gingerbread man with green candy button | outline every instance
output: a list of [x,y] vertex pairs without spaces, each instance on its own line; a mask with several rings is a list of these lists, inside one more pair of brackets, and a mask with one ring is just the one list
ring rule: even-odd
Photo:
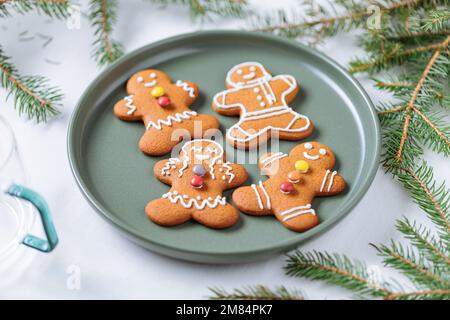
[[335,162],[335,156],[329,147],[317,142],[309,142],[295,146],[288,155],[281,152],[275,153],[268,153],[262,156],[259,162],[259,166],[262,172],[270,178],[265,181],[236,189],[232,196],[234,204],[242,211],[248,214],[257,216],[274,215],[288,229],[298,232],[303,232],[317,225],[319,221],[316,211],[311,206],[314,197],[333,196],[343,191],[346,186],[345,180],[333,170]]
[[209,130],[216,130],[220,127],[218,120],[213,116],[197,113],[189,108],[197,98],[199,94],[198,86],[193,82],[177,80],[174,84],[167,74],[154,68],[137,72],[128,80],[126,88],[128,95],[114,105],[114,114],[120,119],[126,121],[143,121],[146,130],[139,142],[139,147],[141,151],[150,156],[159,156],[169,153],[180,141],[183,135],[187,133],[190,137],[197,138],[213,134]]
[[238,221],[239,215],[237,209],[227,202],[223,195],[223,191],[239,186],[247,180],[248,175],[244,167],[226,161],[226,155],[221,145],[214,141],[206,139],[195,139],[183,145],[179,157],[162,160],[154,165],[154,176],[165,184],[171,185],[171,189],[160,198],[152,201],[147,205],[145,210],[148,217],[154,222],[163,226],[175,226],[192,219],[210,228],[221,229],[230,227]]

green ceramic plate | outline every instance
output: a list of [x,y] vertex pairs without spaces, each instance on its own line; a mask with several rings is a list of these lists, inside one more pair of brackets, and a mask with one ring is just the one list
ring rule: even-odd
[[[70,163],[76,180],[86,198],[98,212],[136,242],[156,252],[176,258],[199,262],[214,263],[232,263],[262,259],[293,248],[303,241],[321,233],[349,212],[363,196],[373,179],[378,164],[380,145],[379,124],[371,102],[357,81],[335,62],[318,52],[292,41],[265,34],[227,31],[210,31],[182,35],[151,44],[129,54],[100,74],[88,88],[80,100],[73,115],[68,133],[68,150]],[[224,89],[224,78],[229,68],[243,61],[259,61],[275,74],[291,73],[300,84],[301,93],[291,106],[314,121],[316,129],[310,140],[317,140],[331,147],[337,156],[337,168],[347,181],[349,187],[345,193],[335,197],[316,199],[313,204],[319,214],[321,222],[317,227],[301,234],[286,230],[274,217],[254,217],[243,215],[238,224],[227,230],[213,230],[192,222],[173,228],[164,228],[149,222],[144,213],[144,207],[151,200],[159,197],[168,190],[167,186],[156,180],[152,173],[153,164],[160,159],[145,156],[138,150],[137,143],[145,127],[140,123],[126,123],[115,118],[112,111],[114,103],[127,94],[124,89],[127,79],[136,71],[150,67],[163,70],[174,79],[183,79],[195,82],[200,86],[202,96],[191,108],[202,113],[216,114],[224,129],[235,123],[237,118],[220,116],[211,109],[211,101],[214,94]],[[250,178],[249,183],[261,179],[256,165],[246,165]],[[299,142],[280,142],[281,151],[287,152]]]

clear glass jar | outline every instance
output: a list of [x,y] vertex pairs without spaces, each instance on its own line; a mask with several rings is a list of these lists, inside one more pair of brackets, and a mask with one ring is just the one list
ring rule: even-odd
[[0,185],[1,189],[0,196],[0,286],[12,281],[22,273],[26,268],[35,254],[34,250],[31,250],[22,244],[24,237],[31,232],[35,224],[37,212],[33,205],[19,198],[8,195],[4,192],[13,182],[25,185],[27,184],[27,180],[17,147],[15,137],[12,129],[5,119],[0,116]]

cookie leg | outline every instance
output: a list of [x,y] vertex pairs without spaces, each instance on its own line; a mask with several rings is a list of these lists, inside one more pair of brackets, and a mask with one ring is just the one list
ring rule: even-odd
[[173,226],[181,224],[191,219],[191,215],[190,210],[185,208],[178,204],[173,204],[167,199],[160,198],[152,201],[146,205],[145,211],[149,219],[158,224],[164,226]]
[[271,207],[270,199],[263,185],[264,184],[259,183],[258,185],[253,184],[249,186],[240,187],[233,192],[232,197],[234,204],[243,212],[252,215],[268,215],[272,214]]
[[288,126],[284,129],[278,129],[280,139],[287,140],[296,140],[305,138],[313,132],[314,126],[311,120],[310,120],[305,116],[296,113],[292,115],[292,119]]
[[226,203],[225,205],[221,205],[215,208],[206,208],[202,210],[195,211],[192,215],[193,219],[202,224],[208,227],[216,229],[222,229],[227,228],[233,226],[237,222],[239,218],[239,214],[237,210],[230,204]]
[[303,232],[308,230],[316,226],[319,222],[318,216],[314,209],[311,209],[310,205],[306,205],[288,209],[281,212],[277,212],[276,215],[277,219],[286,227],[291,230],[298,232]]

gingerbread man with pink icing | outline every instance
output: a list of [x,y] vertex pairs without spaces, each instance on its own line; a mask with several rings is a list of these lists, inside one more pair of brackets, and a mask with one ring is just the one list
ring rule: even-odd
[[259,162],[260,170],[270,178],[265,181],[239,188],[234,191],[232,196],[234,204],[242,211],[248,214],[256,216],[274,215],[284,226],[294,231],[303,232],[317,225],[320,222],[316,211],[311,204],[315,196],[323,197],[336,195],[344,190],[346,186],[345,180],[333,169],[335,162],[335,156],[329,147],[317,142],[309,142],[295,146],[288,154],[280,152],[264,154]]
[[251,149],[269,140],[275,132],[281,140],[297,140],[305,138],[313,132],[313,124],[309,118],[292,110],[289,105],[295,98],[299,90],[296,80],[290,75],[282,75],[272,76],[264,66],[257,62],[246,62],[234,66],[226,75],[226,85],[228,89],[215,95],[212,106],[215,111],[226,116],[240,116],[240,120],[227,130],[227,141],[235,147],[243,149]]
[[220,144],[214,141],[206,139],[196,139],[184,144],[180,152],[179,157],[162,160],[156,163],[154,167],[154,174],[162,182],[171,186],[170,190],[160,198],[150,202],[145,209],[147,216],[154,222],[163,226],[175,226],[186,222],[192,219],[208,227],[218,229],[226,228],[235,224],[239,218],[239,213],[233,206],[228,203],[223,195],[223,191],[236,187],[244,183],[248,177],[246,170],[242,166],[226,161],[226,156],[224,150]]

